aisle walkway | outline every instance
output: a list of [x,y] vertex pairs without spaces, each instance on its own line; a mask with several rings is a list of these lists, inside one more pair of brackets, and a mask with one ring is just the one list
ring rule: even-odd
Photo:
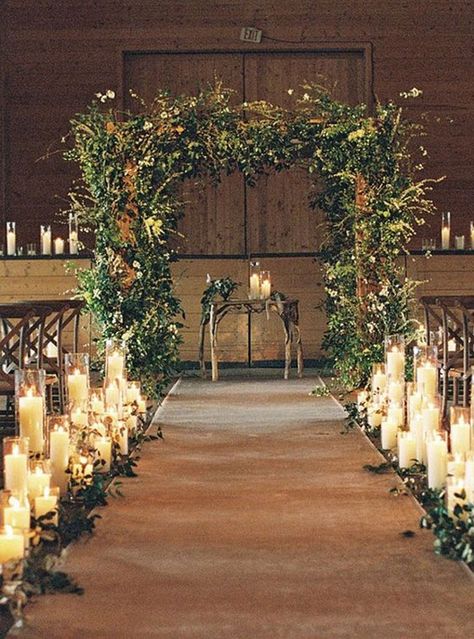
[[[454,639],[472,636],[474,581],[463,566],[433,555],[431,533],[418,530],[419,510],[409,497],[392,497],[387,491],[396,483],[393,476],[372,476],[361,469],[365,462],[379,463],[377,455],[360,433],[341,434],[342,409],[330,398],[308,397],[316,380],[253,379],[222,380],[217,384],[191,379],[180,382],[157,416],[164,425],[165,443],[149,443],[144,450],[137,479],[126,481],[124,498],[105,509],[95,538],[71,548],[67,565],[85,588],[84,596],[46,596],[27,608],[31,626],[21,637],[49,639],[409,639]],[[416,530],[416,537],[407,540],[400,533],[408,529]]]

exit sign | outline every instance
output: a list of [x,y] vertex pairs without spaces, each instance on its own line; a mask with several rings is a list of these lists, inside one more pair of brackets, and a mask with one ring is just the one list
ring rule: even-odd
[[242,27],[240,35],[240,39],[243,41],[255,43],[260,43],[262,36],[262,31],[257,29],[253,27]]

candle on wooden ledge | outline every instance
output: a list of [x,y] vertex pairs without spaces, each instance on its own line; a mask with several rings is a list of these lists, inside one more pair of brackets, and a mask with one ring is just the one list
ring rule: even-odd
[[470,241],[471,247],[470,245],[471,250],[474,250],[474,221],[471,221],[470,224]]
[[7,222],[6,225],[7,254],[7,255],[12,256],[16,255],[16,222]]
[[70,211],[69,216],[69,253],[72,255],[78,253],[78,217],[76,213]]
[[69,418],[65,415],[60,416],[52,416],[48,418],[49,441],[49,447],[51,471],[51,481],[53,485],[59,487],[60,494],[66,494],[70,475],[66,472],[69,465],[69,445],[70,441],[69,432]]
[[266,299],[270,298],[271,294],[271,282],[270,271],[260,271],[260,299]]
[[44,461],[35,460],[30,463],[30,470],[27,477],[28,495],[30,500],[32,501],[39,495],[43,494],[45,488],[50,487],[51,481],[51,472],[47,472]]
[[52,244],[51,225],[41,225],[40,230],[40,239],[41,251],[42,255],[51,255],[52,251]]
[[416,440],[414,434],[409,431],[399,431],[398,436],[398,448],[399,468],[410,468],[416,462]]
[[397,446],[397,442],[398,424],[391,419],[387,418],[382,420],[381,425],[381,445],[382,449],[387,450],[393,449]]
[[7,437],[3,439],[4,461],[4,485],[5,489],[21,494],[26,493],[27,489],[28,456],[29,454],[29,443],[27,438],[15,437]]
[[63,238],[58,237],[54,239],[54,251],[55,255],[60,255],[64,254],[65,243]]
[[58,497],[57,490],[52,490],[48,487],[45,487],[42,495],[38,496],[34,499],[34,515],[36,519],[44,516],[49,513],[53,513],[52,517],[47,520],[54,525],[58,526],[58,512],[57,507]]
[[11,526],[7,525],[0,531],[0,564],[6,564],[7,562],[24,559],[25,546],[24,535],[18,531],[14,530]]
[[438,431],[428,433],[426,444],[427,454],[427,465],[428,487],[432,489],[440,489],[446,486],[448,446],[447,448],[446,433]]
[[449,211],[442,213],[441,236],[441,248],[444,250],[448,250],[450,247],[451,220],[451,215]]

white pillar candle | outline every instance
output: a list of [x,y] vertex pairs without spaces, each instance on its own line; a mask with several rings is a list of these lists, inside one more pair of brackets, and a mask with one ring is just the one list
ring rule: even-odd
[[392,403],[394,404],[390,404],[387,410],[387,419],[397,424],[397,426],[402,426],[405,422],[405,417],[403,413],[403,406],[400,406],[400,404]]
[[73,230],[71,230],[69,234],[69,250],[70,254],[77,254],[78,252],[78,235],[77,231]]
[[464,456],[461,454],[454,454],[451,459],[448,459],[448,463],[447,470],[448,474],[458,479],[464,479],[465,473],[465,465]]
[[437,368],[429,362],[426,362],[417,368],[417,381],[418,387],[422,392],[424,396],[432,398],[437,394],[437,374],[438,376]]
[[437,430],[439,426],[440,416],[440,411],[439,407],[433,404],[429,404],[429,405],[423,408],[422,409],[421,413],[424,425],[425,432],[433,431]]
[[114,380],[123,377],[124,367],[125,363],[123,354],[114,350],[110,355],[107,356],[107,376],[108,380]]
[[60,255],[64,254],[64,248],[65,244],[63,239],[58,237],[54,241],[54,251],[56,255]]
[[54,515],[51,519],[51,521],[54,525],[58,525],[58,520],[57,503],[58,499],[56,495],[51,495],[49,488],[45,488],[43,495],[36,497],[34,501],[34,515],[37,520],[40,517],[45,515],[50,512],[56,511]]
[[432,489],[440,489],[444,487],[446,483],[447,471],[447,458],[448,454],[446,441],[441,437],[436,434],[433,438],[429,438],[426,445],[427,451],[427,463],[428,487]]
[[88,415],[86,412],[82,411],[80,407],[72,410],[71,413],[71,421],[74,426],[79,427],[88,425]]
[[30,508],[27,500],[24,504],[20,504],[19,500],[11,496],[9,499],[8,505],[3,508],[3,518],[4,524],[16,529],[26,530],[30,530]]
[[104,413],[105,409],[104,401],[100,398],[100,396],[94,393],[93,393],[91,397],[90,404],[92,412],[96,413],[100,415]]
[[99,437],[95,439],[94,446],[96,450],[97,458],[98,459],[105,461],[105,464],[98,465],[96,468],[97,472],[105,473],[110,470],[111,458],[111,439],[108,437]]
[[41,251],[43,255],[51,255],[52,251],[51,250],[51,228],[49,227],[44,228],[46,229],[42,229],[41,236]]
[[128,455],[129,450],[128,445],[128,429],[126,425],[123,421],[120,421],[114,429],[114,437],[115,441],[119,444],[120,450],[121,455]]
[[51,473],[45,473],[41,467],[37,466],[33,471],[28,473],[27,482],[29,499],[32,501],[38,496],[43,494],[45,489],[50,487],[51,481]]
[[464,422],[461,417],[461,419],[458,423],[451,424],[450,440],[452,454],[466,454],[471,448],[471,427],[469,423]]
[[416,414],[421,413],[422,403],[422,398],[421,393],[417,392],[413,392],[408,398],[408,408],[407,413],[410,426],[411,427],[412,422]]
[[400,379],[404,378],[405,360],[405,354],[399,351],[397,347],[393,347],[392,350],[387,352],[387,375],[395,379]]
[[25,547],[24,536],[13,531],[12,526],[5,526],[5,532],[0,534],[0,564],[3,564],[13,560],[18,560],[23,558],[24,556]]
[[50,432],[50,457],[52,474],[51,477],[52,484],[59,487],[60,494],[66,494],[69,477],[66,471],[69,464],[69,433],[61,427]]
[[262,299],[268,299],[271,295],[271,284],[270,280],[266,279],[264,279],[261,284],[261,291],[260,295]]
[[449,249],[450,245],[450,227],[448,226],[443,226],[441,230],[441,246],[443,250],[445,250]]
[[259,299],[260,297],[260,285],[259,276],[256,272],[250,276],[250,299]]
[[88,397],[88,382],[86,373],[81,373],[79,369],[75,369],[73,373],[67,376],[68,392],[69,401],[79,402],[83,401],[87,401]]
[[16,255],[16,231],[14,230],[8,230],[7,233],[7,255],[12,256],[12,255]]
[[414,435],[408,431],[400,431],[398,435],[398,450],[399,464],[400,468],[410,468],[415,463],[416,455],[416,441]]
[[110,383],[105,389],[105,403],[107,407],[112,406],[116,406],[121,403],[120,392],[119,386],[114,382]]
[[4,455],[5,481],[5,489],[13,492],[24,493],[27,491],[27,455],[19,451],[19,447],[17,445],[13,445],[12,453]]
[[387,378],[386,373],[378,372],[373,375],[371,385],[373,394],[377,392],[383,393],[386,388]]
[[416,413],[413,418],[411,425],[411,429],[414,434],[416,442],[416,453],[415,451],[416,459],[421,463],[426,464],[426,440],[423,420],[421,413]]
[[383,416],[382,405],[374,402],[371,402],[368,407],[368,425],[372,428],[376,428],[380,427],[382,420]]
[[30,450],[34,453],[42,453],[44,448],[43,424],[44,416],[44,398],[35,394],[31,388],[26,391],[26,395],[19,397],[19,417],[20,437],[29,437],[29,444]]
[[404,397],[404,382],[399,380],[389,380],[388,389],[388,396],[387,394],[389,400],[394,402],[401,403]]
[[126,395],[126,400],[128,404],[133,404],[131,403],[138,402],[140,395],[140,390],[138,386],[133,385],[129,385],[127,388]]
[[381,421],[381,445],[383,450],[389,450],[395,448],[397,444],[397,440],[398,424],[392,420],[387,419]]

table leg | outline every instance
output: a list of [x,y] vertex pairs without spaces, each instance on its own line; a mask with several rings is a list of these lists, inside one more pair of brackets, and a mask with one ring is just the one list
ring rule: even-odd
[[303,352],[301,336],[301,332],[298,325],[293,324],[293,331],[292,331],[296,345],[297,359],[297,373],[299,378],[303,378],[304,365]]
[[206,325],[202,322],[200,326],[199,341],[199,363],[202,377],[206,379],[206,368],[204,356],[204,351],[205,331]]
[[282,318],[283,319],[283,323],[285,339],[285,360],[284,377],[285,381],[289,379],[289,373],[291,365],[291,333],[290,329],[289,324],[286,320]]

